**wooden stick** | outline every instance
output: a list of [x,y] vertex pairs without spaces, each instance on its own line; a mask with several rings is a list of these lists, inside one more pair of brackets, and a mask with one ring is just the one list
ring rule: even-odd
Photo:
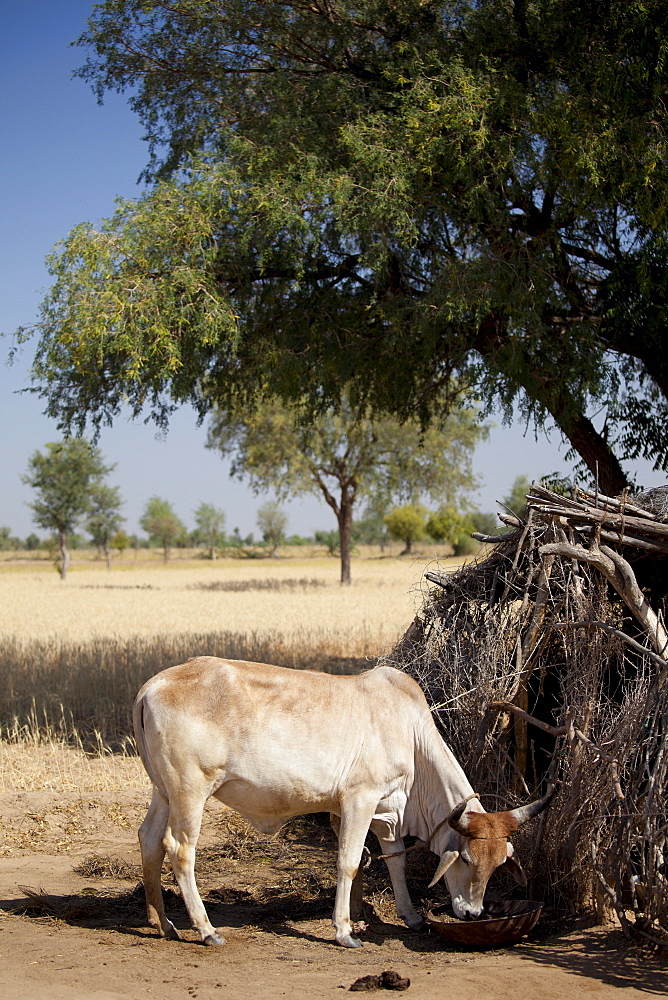
[[571,628],[582,628],[591,626],[595,626],[617,636],[638,652],[645,655],[658,665],[664,667],[668,667],[668,661],[619,630],[603,622],[595,620],[589,621],[554,623],[547,627],[556,629]]
[[538,719],[511,703],[503,700],[498,702],[492,702],[487,705],[487,709],[499,712],[506,711],[512,712],[529,723],[555,736],[565,735],[566,731],[566,726],[556,727],[552,726]]
[[639,586],[632,568],[626,560],[607,546],[598,546],[594,541],[588,550],[582,546],[569,543],[557,542],[541,546],[539,550],[541,556],[558,555],[588,563],[596,567],[619,594],[647,633],[656,653],[662,657],[668,646],[668,634],[656,613],[647,601],[645,596]]
[[[629,545],[649,551],[656,552],[660,554],[668,554],[668,543],[653,541],[652,542],[632,536],[628,534],[621,535],[617,532],[601,530],[600,535],[601,539],[618,544]],[[593,529],[587,526],[579,529],[582,533],[590,533]]]

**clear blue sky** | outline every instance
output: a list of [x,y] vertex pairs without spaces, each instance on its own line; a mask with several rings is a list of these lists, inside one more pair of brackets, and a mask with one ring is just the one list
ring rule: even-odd
[[[19,390],[26,386],[32,348],[28,343],[17,363],[7,366],[12,330],[35,321],[38,304],[50,280],[43,261],[55,243],[80,221],[94,221],[111,213],[115,196],[132,196],[140,192],[136,182],[148,156],[139,124],[121,96],[110,95],[101,108],[87,85],[70,75],[85,60],[84,50],[69,46],[82,30],[93,5],[87,0],[4,0],[0,52],[0,124],[4,150],[1,172],[4,201],[0,224],[0,329],[7,335],[0,343],[0,416],[2,431],[2,492],[0,496],[0,522],[22,537],[33,529],[29,507],[30,490],[19,481],[31,453],[58,436],[54,423],[42,415],[40,400]],[[256,530],[255,511],[264,498],[254,498],[244,485],[230,479],[225,462],[204,448],[205,428],[197,426],[192,412],[185,409],[176,414],[165,440],[159,440],[151,426],[121,421],[101,434],[100,445],[106,460],[117,464],[109,482],[119,485],[126,504],[127,529],[134,532],[147,498],[156,494],[171,500],[180,517],[191,527],[193,510],[204,500],[226,510],[228,531],[238,526],[243,535]],[[507,494],[514,478],[522,473],[533,479],[554,471],[568,472],[557,433],[537,442],[519,426],[508,428],[497,426],[475,455],[475,468],[483,484],[474,499],[481,509],[493,510],[495,501]],[[292,533],[311,534],[314,529],[334,527],[333,515],[323,502],[309,500],[286,504]],[[656,485],[664,479],[645,465],[634,471],[645,485]]]

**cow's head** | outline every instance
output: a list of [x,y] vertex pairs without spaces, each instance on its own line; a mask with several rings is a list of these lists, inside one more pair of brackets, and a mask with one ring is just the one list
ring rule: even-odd
[[508,838],[521,825],[543,810],[552,798],[555,790],[553,786],[543,798],[516,809],[497,813],[465,812],[469,799],[458,804],[449,815],[447,823],[458,834],[459,842],[457,849],[444,850],[430,888],[444,875],[452,900],[453,911],[458,918],[479,917],[483,909],[483,898],[488,881],[495,869],[503,864],[507,865],[515,878],[521,885],[526,885],[526,877],[521,865],[514,855],[514,849]]

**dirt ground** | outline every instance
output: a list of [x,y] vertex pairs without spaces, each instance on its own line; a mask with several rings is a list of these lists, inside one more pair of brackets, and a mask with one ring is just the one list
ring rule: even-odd
[[391,969],[412,980],[407,995],[426,1000],[477,1000],[528,997],[545,1000],[568,997],[633,998],[668,994],[668,963],[625,943],[616,931],[583,928],[546,935],[540,924],[530,937],[512,947],[484,952],[467,952],[451,946],[431,933],[412,933],[397,922],[384,885],[390,884],[381,867],[373,877],[373,899],[380,917],[370,923],[361,949],[351,951],[335,946],[330,918],[334,883],[334,857],[331,832],[312,823],[296,823],[281,840],[259,841],[233,815],[216,808],[209,812],[198,859],[198,881],[213,923],[224,928],[228,943],[224,948],[205,948],[197,943],[166,871],[168,910],[187,940],[176,942],[160,940],[145,926],[136,831],[147,801],[146,789],[127,789],[113,800],[74,792],[6,792],[0,795],[0,992],[3,1000],[136,1000],[154,996],[166,1000],[225,1000],[232,997],[259,1000],[281,997],[336,998],[358,978]]

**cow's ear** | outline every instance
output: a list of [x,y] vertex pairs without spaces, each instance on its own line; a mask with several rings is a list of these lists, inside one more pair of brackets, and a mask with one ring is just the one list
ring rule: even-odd
[[456,861],[459,856],[459,851],[445,851],[441,856],[440,861],[435,874],[429,885],[429,888],[433,887],[436,883],[446,872],[452,864]]
[[526,886],[527,882],[527,877],[519,861],[516,857],[512,845],[508,842],[508,853],[505,864],[508,867],[516,881],[522,886]]

